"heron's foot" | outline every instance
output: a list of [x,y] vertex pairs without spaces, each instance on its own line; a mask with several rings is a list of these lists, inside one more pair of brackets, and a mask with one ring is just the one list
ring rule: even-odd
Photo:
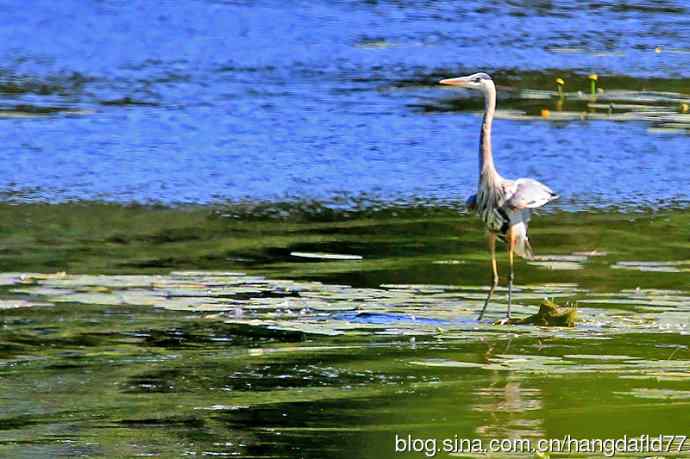
[[512,320],[510,309],[506,312],[506,316],[502,319],[498,320],[493,324],[498,325],[502,325],[511,324],[515,322]]

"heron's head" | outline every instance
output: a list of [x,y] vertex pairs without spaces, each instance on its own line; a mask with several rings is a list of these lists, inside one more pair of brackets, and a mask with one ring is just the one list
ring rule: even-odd
[[441,84],[456,86],[474,90],[478,90],[483,92],[493,86],[493,82],[490,76],[485,73],[476,73],[468,76],[444,79],[438,82]]

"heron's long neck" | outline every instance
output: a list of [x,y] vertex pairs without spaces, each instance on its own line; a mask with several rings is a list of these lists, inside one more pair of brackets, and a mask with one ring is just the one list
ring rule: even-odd
[[492,123],[495,111],[496,99],[496,94],[494,88],[490,88],[485,94],[485,111],[482,123],[480,138],[480,156],[479,160],[480,168],[480,175],[488,175],[495,174],[496,172],[493,159],[492,150],[491,135]]

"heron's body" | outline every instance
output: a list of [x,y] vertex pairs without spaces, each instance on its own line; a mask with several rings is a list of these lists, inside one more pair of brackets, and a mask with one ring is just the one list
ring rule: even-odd
[[481,127],[479,157],[479,180],[477,193],[468,199],[468,207],[475,209],[489,233],[489,247],[491,252],[493,277],[492,285],[479,317],[481,319],[498,282],[498,276],[495,257],[495,242],[498,237],[506,242],[510,261],[509,293],[507,314],[509,318],[512,298],[513,266],[513,252],[525,258],[532,258],[532,252],[527,235],[528,223],[533,209],[542,206],[559,197],[550,188],[533,179],[523,178],[512,180],[505,179],[496,170],[493,159],[491,141],[491,132],[496,102],[496,93],[494,83],[486,73],[478,73],[470,76],[443,80],[440,83],[460,86],[482,91],[485,101],[485,111]]

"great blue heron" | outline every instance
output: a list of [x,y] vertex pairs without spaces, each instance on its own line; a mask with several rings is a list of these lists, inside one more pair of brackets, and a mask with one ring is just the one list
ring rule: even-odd
[[527,235],[527,228],[532,209],[540,207],[559,197],[551,189],[536,180],[525,178],[510,180],[503,178],[496,170],[493,159],[491,143],[491,131],[496,102],[496,90],[491,77],[485,73],[476,73],[469,76],[441,80],[440,84],[457,86],[479,91],[484,95],[485,111],[481,127],[479,157],[479,176],[478,191],[467,200],[468,207],[476,210],[488,231],[488,242],[491,255],[492,283],[478,320],[481,320],[499,281],[496,262],[495,249],[497,237],[506,242],[510,266],[510,272],[508,280],[508,303],[506,317],[510,318],[511,313],[513,274],[513,257],[514,253],[525,258],[532,258],[532,252]]

